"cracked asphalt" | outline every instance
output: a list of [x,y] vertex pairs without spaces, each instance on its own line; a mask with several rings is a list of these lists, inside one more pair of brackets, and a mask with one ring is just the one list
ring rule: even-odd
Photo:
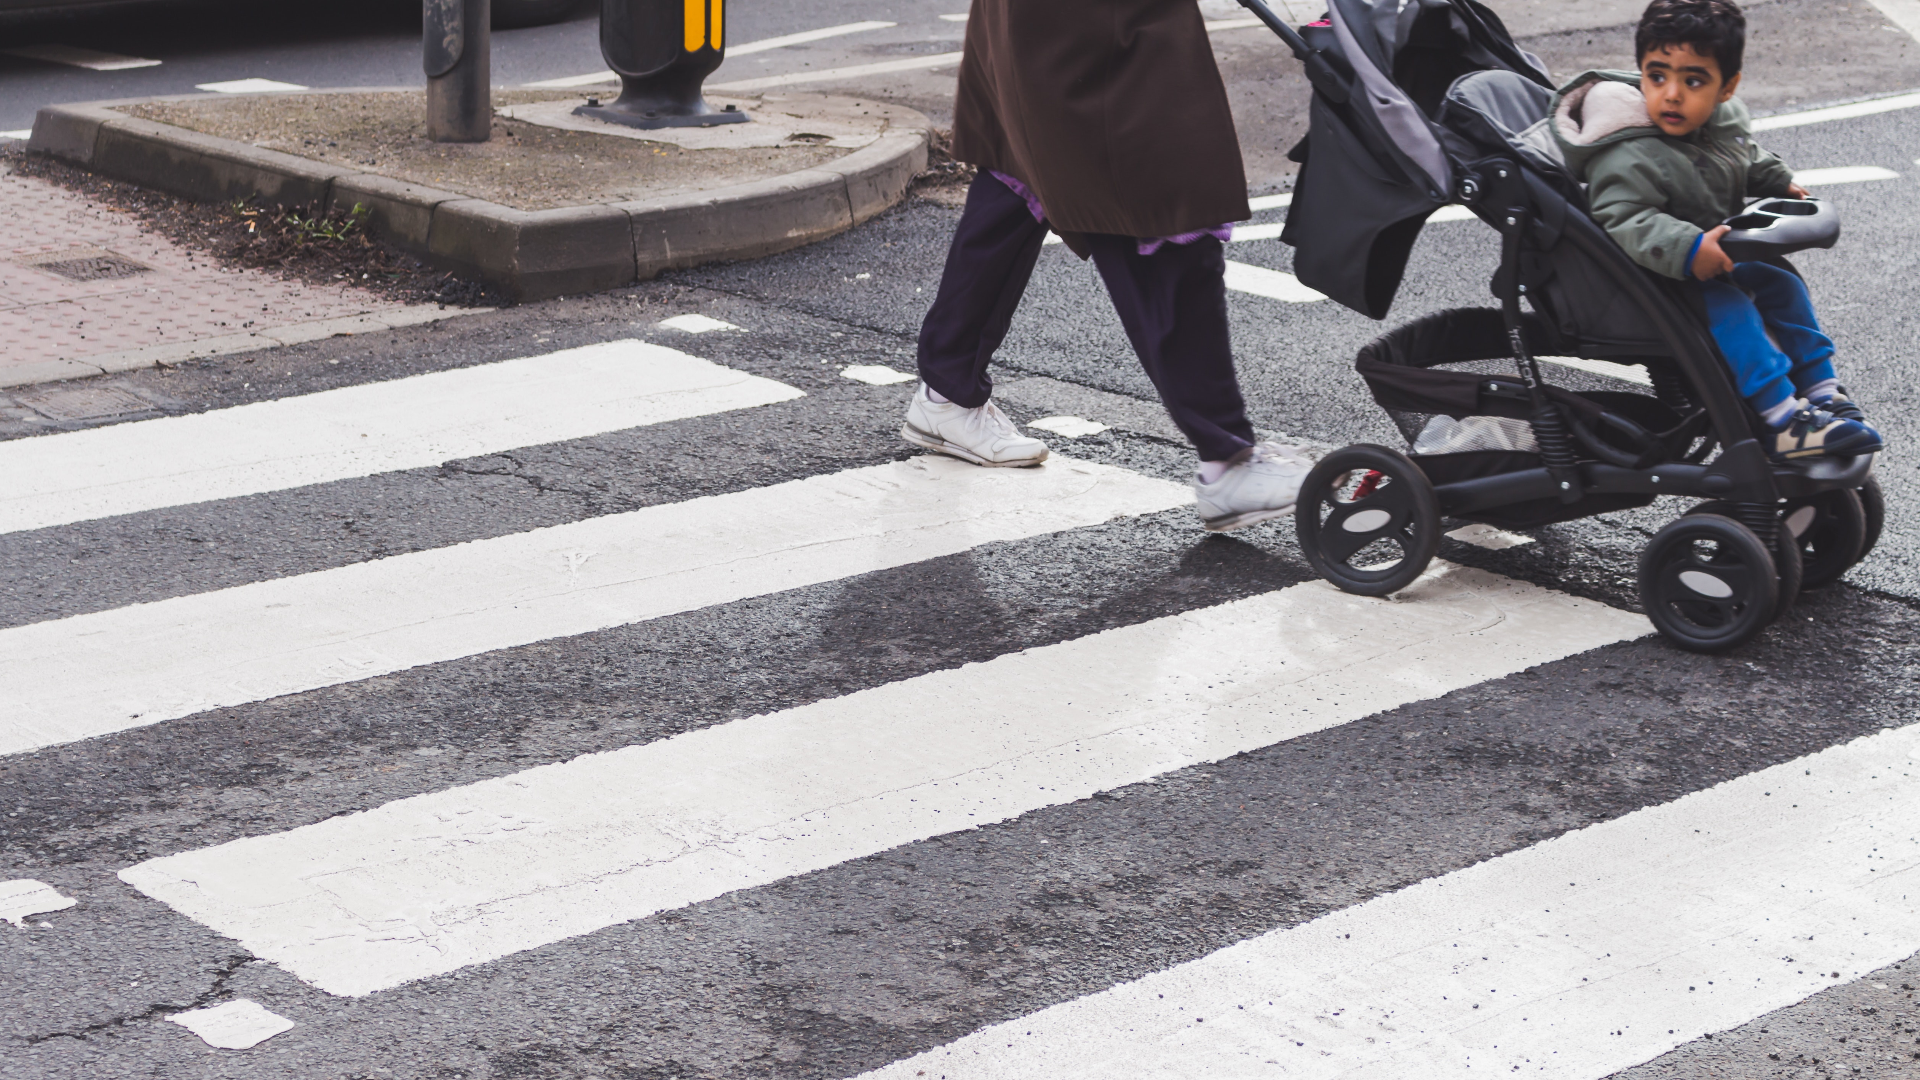
[[[0,1078],[848,1078],[979,1030],[1837,745],[1914,722],[1920,686],[1920,487],[1912,463],[1920,110],[1768,132],[1765,142],[1802,168],[1879,164],[1900,178],[1825,190],[1849,223],[1841,246],[1800,259],[1853,385],[1894,447],[1877,469],[1890,505],[1882,547],[1840,585],[1809,594],[1759,641],[1724,657],[1685,655],[1652,638],[1609,645],[1234,757],[817,870],[361,997],[331,996],[128,886],[116,875],[133,863],[302,826],[588,754],[645,744],[1310,582],[1287,522],[1207,537],[1184,508],[1039,536],[566,638],[498,650],[0,758],[0,879],[43,880],[78,904],[0,928]],[[847,236],[766,260],[690,271],[626,290],[94,380],[150,402],[150,411],[62,423],[0,393],[0,441],[216,409],[629,337],[664,344],[805,391],[793,401],[360,478],[0,536],[0,631],[908,459],[895,433],[910,389],[842,378],[849,363],[911,369],[913,342],[958,211],[918,198]],[[1001,357],[1002,401],[1018,422],[1069,412],[1111,426],[1057,446],[1072,456],[1183,482],[1192,461],[1168,431],[1089,266],[1049,247]],[[1614,1074],[1665,1080],[1920,1077],[1920,958],[1905,959]],[[1330,306],[1232,296],[1235,353],[1260,428],[1329,444],[1396,438],[1349,366],[1355,350],[1384,327]],[[1756,5],[1755,108],[1770,112],[1920,87],[1920,50],[1866,4],[1778,0]],[[1495,551],[1448,539],[1441,557],[1631,610],[1637,551],[1681,507],[1670,504],[1542,529],[1532,544]],[[1238,30],[1218,42],[1259,186],[1281,188],[1301,91],[1265,40]],[[1430,225],[1390,321],[1484,302],[1494,249],[1480,225]],[[298,1025],[250,1050],[215,1050],[166,1018],[240,997],[259,1002]],[[1605,59],[1620,27],[1575,25],[1534,4],[1528,44],[1565,71]],[[745,330],[690,336],[659,323],[695,311]],[[1286,271],[1287,248],[1251,240],[1229,257]]]

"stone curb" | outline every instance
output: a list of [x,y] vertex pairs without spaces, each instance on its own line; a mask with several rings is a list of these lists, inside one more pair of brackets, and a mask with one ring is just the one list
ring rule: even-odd
[[926,163],[930,121],[914,112],[920,126],[882,135],[875,143],[824,166],[705,192],[650,200],[525,211],[380,175],[358,172],[119,113],[113,107],[152,101],[178,101],[219,95],[172,96],[51,106],[39,110],[27,148],[111,177],[203,202],[256,198],[269,203],[369,208],[369,230],[430,264],[490,283],[518,302],[609,289],[656,277],[663,270],[763,256],[825,239],[864,222],[899,202]]

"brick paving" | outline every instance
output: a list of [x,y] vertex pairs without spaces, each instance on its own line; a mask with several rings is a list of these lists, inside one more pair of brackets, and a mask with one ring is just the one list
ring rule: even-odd
[[[98,371],[86,358],[264,331],[306,323],[366,315],[389,316],[411,311],[409,307],[344,287],[312,286],[281,279],[264,272],[230,269],[141,227],[133,217],[43,180],[0,172],[0,286],[0,385],[86,375]],[[76,281],[36,262],[99,270],[103,264],[86,261],[114,257],[146,268],[123,275]]]

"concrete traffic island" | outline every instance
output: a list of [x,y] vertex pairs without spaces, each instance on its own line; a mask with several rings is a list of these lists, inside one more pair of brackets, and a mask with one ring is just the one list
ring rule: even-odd
[[926,165],[930,120],[911,109],[848,98],[796,93],[713,99],[753,115],[755,123],[639,130],[573,114],[587,100],[580,92],[504,91],[495,94],[494,138],[485,143],[435,143],[425,138],[423,91],[374,89],[235,96],[210,94],[54,106],[39,111],[28,147],[102,175],[203,202],[247,200],[342,214],[364,205],[371,234],[440,268],[494,285],[517,301],[624,286],[672,268],[772,254],[841,233],[896,204]]

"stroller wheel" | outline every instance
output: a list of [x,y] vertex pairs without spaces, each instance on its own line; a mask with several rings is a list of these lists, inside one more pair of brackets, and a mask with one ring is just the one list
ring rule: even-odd
[[1861,499],[1865,515],[1866,527],[1861,549],[1858,559],[1863,560],[1876,546],[1884,525],[1885,511],[1884,497],[1876,478],[1870,476],[1866,482],[1857,492]]
[[1426,570],[1438,548],[1441,515],[1437,496],[1425,473],[1406,455],[1378,445],[1357,444],[1332,452],[1319,462],[1304,481],[1296,508],[1296,531],[1303,554],[1315,571],[1345,592],[1382,597],[1407,587]]
[[1645,611],[1658,630],[1679,647],[1696,652],[1723,652],[1749,641],[1772,621],[1781,587],[1774,557],[1749,527],[1729,518],[1712,514],[1690,514],[1668,524],[1648,544],[1640,559],[1640,594]]
[[[1776,608],[1782,615],[1800,590],[1821,588],[1836,581],[1859,561],[1866,532],[1866,516],[1857,493],[1842,489],[1787,501],[1781,505],[1780,522],[1782,549],[1790,536],[1800,555],[1802,576],[1797,588],[1787,589],[1792,569],[1776,551],[1782,578],[1782,596]],[[1713,514],[1729,517],[1738,516],[1732,504],[1716,501],[1696,505],[1687,511],[1688,515]]]
[[1841,489],[1789,501],[1783,508],[1783,523],[1797,539],[1805,560],[1804,589],[1820,588],[1838,581],[1863,555],[1867,543],[1868,524],[1864,501],[1856,491]]

